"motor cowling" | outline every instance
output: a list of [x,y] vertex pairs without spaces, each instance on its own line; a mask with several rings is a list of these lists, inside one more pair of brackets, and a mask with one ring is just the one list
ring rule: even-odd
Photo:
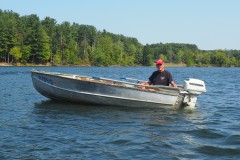
[[204,92],[206,92],[206,89],[204,81],[197,79],[190,78],[184,81],[185,82],[184,85],[184,90],[189,92],[190,94],[194,94],[198,95]]
[[204,92],[206,92],[206,87],[204,81],[198,79],[190,78],[184,81],[185,82],[183,87],[184,89],[184,90],[189,94],[185,95],[184,102],[185,103],[189,106],[190,106],[194,107],[196,104],[198,94],[199,95]]

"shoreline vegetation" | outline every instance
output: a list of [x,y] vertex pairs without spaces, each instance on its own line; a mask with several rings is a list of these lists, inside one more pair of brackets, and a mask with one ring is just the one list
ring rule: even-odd
[[[29,64],[31,63],[25,64],[20,63],[12,64],[11,63],[9,64],[4,62],[0,62],[0,67],[12,67],[10,66],[17,67],[21,67],[36,66],[51,67],[57,67],[55,66],[64,67],[72,66],[81,67],[85,67],[87,66],[92,67],[89,65],[54,65],[50,63],[42,64]],[[180,63],[182,64],[166,63],[165,62],[165,66],[168,67],[186,67],[186,64]],[[107,66],[110,67],[131,67],[129,66],[122,66],[118,65],[114,65],[112,66]],[[134,66],[138,66],[140,65],[136,65]],[[103,65],[102,67],[104,67]],[[133,65],[132,67],[134,67]]]
[[[14,66],[18,67],[19,65],[19,67],[24,66],[47,66],[49,67],[54,66],[52,67],[57,66],[61,66],[59,67],[66,66],[76,66],[83,67],[87,66],[91,67],[91,65],[54,65],[50,63],[42,64],[33,64],[29,63],[25,64],[19,63],[13,63],[15,64],[10,63],[0,62],[0,67],[9,66]],[[165,66],[170,67],[186,67],[186,64],[179,64],[169,63],[165,63]],[[129,66],[113,65],[108,67],[116,67],[114,66],[119,67],[117,66],[124,67],[129,67]],[[138,65],[133,65],[136,66],[140,66]]]
[[[36,64],[26,63],[28,64],[16,63],[13,64],[9,63],[9,64],[4,62],[0,62],[0,67],[145,67],[141,65],[134,65],[128,66],[124,65],[126,66],[119,65],[103,66],[99,66],[83,65],[55,65],[50,63],[42,64]],[[165,63],[165,67],[190,67],[185,64],[183,63],[178,64],[172,63]],[[200,66],[191,66],[194,67],[216,67],[218,66],[202,65]],[[151,67],[155,67],[155,65],[150,65],[152,66],[148,66]]]
[[58,24],[56,20],[47,16],[42,20],[35,14],[20,16],[19,14],[12,11],[4,11],[0,9],[0,66],[153,66],[156,59],[164,59],[166,66],[181,67],[189,66],[206,67],[216,66],[219,67],[240,67],[240,50],[223,50],[219,49],[213,50],[200,50],[195,44],[173,43],[161,43],[143,45],[135,38],[108,32],[106,30],[100,31],[94,26],[75,23],[71,23],[66,21]]

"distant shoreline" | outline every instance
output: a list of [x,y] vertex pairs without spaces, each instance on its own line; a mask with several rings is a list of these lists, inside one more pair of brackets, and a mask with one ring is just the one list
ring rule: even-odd
[[6,63],[0,62],[0,67],[5,66],[14,66],[14,65]]
[[[2,62],[0,62],[0,67],[154,67],[154,65],[150,66],[135,65],[133,66],[116,65],[108,66],[99,66],[83,65],[52,65],[51,63],[43,64],[33,64],[29,63],[25,64],[20,63],[14,64]],[[186,64],[182,63],[178,64],[170,63],[165,63],[165,67],[188,67]],[[191,67],[219,67],[221,66],[209,65],[195,65],[191,66],[188,66]],[[226,66],[224,67],[229,68],[235,67],[237,66],[232,66],[226,67]]]
[[[66,67],[70,66],[68,67],[73,66],[80,67],[89,66],[87,65],[51,65],[50,63],[44,64],[24,64],[20,63],[14,64],[2,62],[0,62],[0,67],[7,67],[11,66],[15,67],[28,66],[35,66],[50,67],[56,67],[54,66],[61,67]],[[186,64],[179,64],[169,63],[165,63],[165,67],[186,67]],[[129,66],[121,66],[121,65],[118,67],[131,67]],[[117,66],[115,65],[113,66],[105,66],[108,67],[112,67]],[[136,66],[131,66],[134,67]]]
[[31,63],[24,64],[20,63],[14,64],[2,62],[0,62],[0,67],[4,67],[7,66],[5,67],[13,66],[17,67],[26,66],[52,66],[54,65],[48,64],[29,64]]

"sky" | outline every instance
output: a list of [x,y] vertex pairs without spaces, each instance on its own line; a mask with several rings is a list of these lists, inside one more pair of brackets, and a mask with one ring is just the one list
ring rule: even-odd
[[45,17],[53,18],[60,24],[65,21],[72,23],[91,25],[101,31],[104,29],[109,32],[116,34],[121,34],[125,36],[137,38],[139,42],[143,44],[166,43],[181,43],[196,44],[198,48],[204,50],[225,49],[229,50],[234,49],[240,50],[240,0],[0,0],[0,10],[11,10],[23,16],[33,14],[37,14],[42,21]]

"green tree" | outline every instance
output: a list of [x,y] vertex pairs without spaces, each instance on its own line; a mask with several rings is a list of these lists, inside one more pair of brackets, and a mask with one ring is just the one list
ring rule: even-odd
[[217,65],[218,66],[223,67],[224,66],[228,66],[226,65],[230,62],[229,61],[224,51],[220,50],[217,50],[213,55],[211,59],[212,59],[212,63]]
[[114,62],[112,61],[113,55],[112,57],[113,53],[113,45],[112,40],[110,36],[104,35],[106,36],[102,36],[99,40],[97,47],[97,51],[95,52],[96,56],[97,59],[98,57],[98,61],[101,62],[100,65],[106,65],[104,66],[113,65]]
[[237,59],[235,57],[231,57],[230,61],[228,62],[230,62],[229,66],[237,66]]
[[122,63],[123,63],[124,48],[124,46],[123,42],[119,41],[113,44],[113,52],[114,50],[113,58],[114,64],[119,65]]
[[184,51],[183,50],[179,50],[178,52],[177,50],[176,57],[174,63],[177,63],[178,64],[182,62],[182,58],[184,54]]
[[29,58],[31,61],[29,62],[36,63],[46,63],[50,57],[50,45],[49,38],[37,15],[31,14],[33,15],[22,17],[23,25],[25,29],[24,32],[25,32],[24,39],[24,44],[22,45],[29,46],[30,46],[31,50]]
[[147,44],[147,45],[143,47],[143,65],[148,65],[149,66],[153,65],[154,55],[153,49],[152,49],[150,45]]
[[206,65],[210,64],[211,60],[211,56],[209,52],[205,52],[207,53],[202,53],[201,62],[202,64],[206,64]]
[[63,22],[62,24],[57,26],[56,31],[56,38],[58,42],[58,47],[57,47],[61,56],[61,63],[63,64],[67,64],[68,59],[69,57],[68,53],[70,53],[71,52],[69,48],[69,44],[73,44],[69,42],[72,42],[73,40],[73,38],[71,32],[71,26],[69,22]]
[[101,48],[96,48],[94,56],[94,60],[93,65],[98,66],[106,66],[107,65],[105,60],[105,56],[104,53]]
[[57,41],[55,40],[56,30],[56,23],[57,23],[55,19],[48,17],[45,18],[45,19],[41,21],[43,28],[48,36],[49,38],[50,45],[49,43],[50,51],[50,60],[52,63],[53,59],[54,54],[56,54],[57,50]]
[[183,62],[188,66],[192,66],[194,63],[193,57],[193,55],[194,57],[193,52],[189,51],[185,51],[185,52],[182,58]]
[[159,57],[159,59],[163,59],[161,60],[166,61],[166,56],[164,54],[160,54]]
[[88,62],[89,60],[88,51],[89,45],[86,39],[83,39],[80,44],[80,54],[81,52],[80,57],[81,59]]
[[27,63],[31,54],[31,48],[28,44],[28,46],[22,46],[21,51],[22,52],[22,56],[20,61],[25,64]]
[[137,46],[137,50],[135,56],[134,60],[135,58],[135,62],[134,63],[138,65],[142,65],[143,63],[143,59],[142,58],[143,56],[142,51],[142,47],[141,46]]
[[45,63],[50,59],[51,54],[50,47],[49,38],[44,29],[41,28],[41,30],[38,44],[39,44],[38,48],[38,52],[36,53],[36,57],[38,61],[38,62]]
[[19,16],[19,15],[11,11],[9,12],[6,11],[1,13],[0,20],[0,57],[2,60],[3,58],[5,62],[9,63],[10,61],[10,55],[9,53],[11,48],[19,44],[18,43],[17,37],[18,39],[17,30],[17,20]]
[[15,46],[12,48],[11,49],[9,53],[13,58],[12,62],[13,61],[18,62],[19,60],[22,56],[22,54],[20,50],[20,47],[16,46]]
[[173,60],[174,54],[172,50],[168,50],[167,53],[166,58],[166,62],[173,62]]

